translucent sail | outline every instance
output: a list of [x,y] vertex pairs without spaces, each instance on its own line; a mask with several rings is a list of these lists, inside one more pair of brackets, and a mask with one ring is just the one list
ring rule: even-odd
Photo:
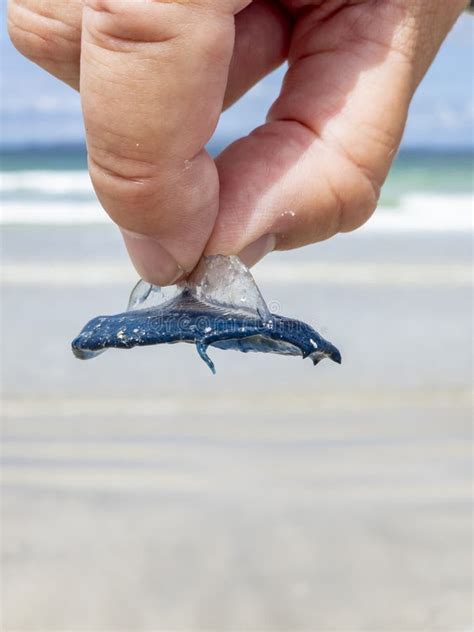
[[203,258],[187,282],[187,286],[199,301],[224,307],[254,312],[256,316],[264,320],[270,318],[270,313],[250,271],[237,256],[228,256],[216,255]]

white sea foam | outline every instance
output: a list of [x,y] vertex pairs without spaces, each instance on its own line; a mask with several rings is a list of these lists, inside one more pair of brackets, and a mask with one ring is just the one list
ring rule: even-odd
[[402,196],[399,205],[394,208],[379,207],[372,217],[362,229],[367,231],[393,232],[468,232],[473,230],[474,194],[441,194],[415,193]]
[[96,224],[111,223],[110,219],[98,202],[92,203],[80,203],[76,202],[72,203],[43,202],[39,203],[24,202],[5,202],[1,204],[0,217],[0,225],[63,225]]
[[88,194],[93,195],[93,189],[89,175],[87,171],[69,171],[24,170],[12,172],[2,172],[0,175],[0,192],[3,194],[46,194],[51,196],[69,194]]
[[[111,222],[95,197],[88,173],[84,171],[62,171],[31,170],[0,173],[0,193],[2,197],[2,206],[0,216],[0,224],[52,224],[67,225]],[[382,204],[362,230],[367,231],[393,232],[471,232],[473,228],[474,195],[470,193],[462,193],[456,194],[420,192],[401,194],[399,204],[395,207],[386,207]]]

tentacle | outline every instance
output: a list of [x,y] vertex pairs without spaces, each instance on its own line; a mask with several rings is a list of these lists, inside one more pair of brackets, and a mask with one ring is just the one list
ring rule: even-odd
[[200,340],[196,342],[196,348],[201,358],[207,365],[210,369],[213,374],[217,373],[214,364],[208,355],[206,351],[208,345],[204,341]]

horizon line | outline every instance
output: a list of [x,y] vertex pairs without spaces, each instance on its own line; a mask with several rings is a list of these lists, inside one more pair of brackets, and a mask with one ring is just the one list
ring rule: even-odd
[[[16,152],[36,151],[35,152],[56,150],[71,151],[81,151],[86,153],[86,145],[84,141],[51,142],[35,141],[20,142],[14,143],[8,142],[0,143],[0,155]],[[423,143],[418,144],[414,143],[401,145],[397,152],[399,154],[414,152],[433,153],[445,153],[468,154],[474,155],[474,143],[463,145],[444,143],[434,145]],[[225,146],[235,139],[216,138],[209,141],[206,145],[211,150],[217,146]]]

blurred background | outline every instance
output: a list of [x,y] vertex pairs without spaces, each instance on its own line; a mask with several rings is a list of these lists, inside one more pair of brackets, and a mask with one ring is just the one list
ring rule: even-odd
[[[21,631],[209,630],[384,632],[465,632],[472,627],[472,507],[471,502],[473,153],[474,149],[473,20],[463,16],[448,39],[414,101],[402,148],[384,190],[377,213],[363,229],[295,252],[271,254],[253,273],[273,310],[311,322],[343,351],[343,366],[325,362],[317,367],[291,358],[210,351],[218,370],[214,378],[192,348],[184,345],[110,352],[87,364],[75,360],[69,343],[91,316],[123,310],[135,276],[117,232],[97,203],[88,177],[78,96],[15,53],[2,31],[1,261],[2,391],[2,630]],[[214,152],[260,123],[278,91],[282,70],[262,82],[224,116],[209,148]]]

